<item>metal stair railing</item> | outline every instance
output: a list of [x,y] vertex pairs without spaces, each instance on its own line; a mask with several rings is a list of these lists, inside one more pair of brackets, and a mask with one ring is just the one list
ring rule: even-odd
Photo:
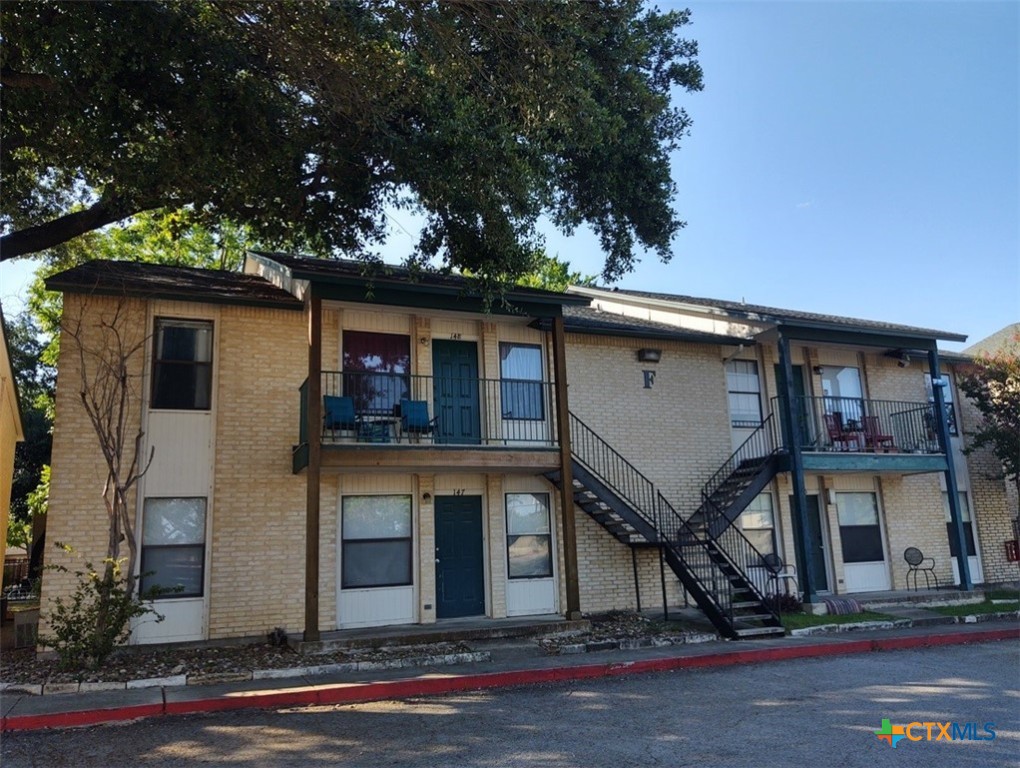
[[606,485],[632,507],[635,512],[657,531],[656,518],[656,487],[650,480],[589,427],[571,412],[569,417],[572,457],[594,475],[604,481]]
[[[773,608],[766,594],[767,588],[768,574],[765,564],[765,556],[750,542],[737,525],[730,525],[709,539],[717,549],[742,576],[755,596],[778,622],[778,612]],[[706,530],[714,530],[717,519],[726,516],[724,512],[709,499],[705,499],[706,509],[711,511],[706,518]]]
[[[660,545],[673,552],[688,573],[688,577],[695,582],[695,589],[700,588],[723,618],[733,626],[733,584],[722,572],[707,541],[702,538],[673,507],[661,493],[657,493],[657,527],[660,533]],[[708,580],[699,574],[709,572],[713,576]],[[684,582],[685,589],[692,593],[691,585]]]
[[736,470],[749,461],[756,460],[756,471],[773,455],[783,449],[778,438],[774,416],[770,414],[748,438],[740,445],[703,486],[701,494],[703,498],[711,498]]
[[[762,565],[762,556],[738,530],[733,529],[742,545],[728,547],[698,532],[675,509],[650,480],[574,414],[569,413],[573,459],[604,483],[655,529],[660,546],[670,551],[680,566],[678,575],[689,593],[699,591],[711,602],[708,608],[729,624],[732,631],[735,618],[733,582],[724,571],[724,563],[734,571],[734,575],[747,584],[754,596],[778,620],[775,614],[765,603],[763,591],[753,581],[745,567]],[[771,424],[771,416],[756,432]]]

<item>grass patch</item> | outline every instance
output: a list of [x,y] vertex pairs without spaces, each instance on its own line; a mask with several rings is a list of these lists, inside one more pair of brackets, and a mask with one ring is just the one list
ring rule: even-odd
[[986,600],[985,602],[960,605],[931,607],[928,610],[949,616],[963,616],[981,614],[1016,611],[1020,608],[1020,601],[1008,603],[993,603]]
[[784,628],[788,630],[805,628],[829,624],[842,624],[869,621],[893,621],[895,617],[886,614],[870,611],[866,611],[855,614],[829,615],[816,615],[804,613],[781,614],[781,618]]
[[991,590],[985,593],[986,600],[1001,600],[1020,601],[1020,590],[1012,589],[998,589],[996,590]]

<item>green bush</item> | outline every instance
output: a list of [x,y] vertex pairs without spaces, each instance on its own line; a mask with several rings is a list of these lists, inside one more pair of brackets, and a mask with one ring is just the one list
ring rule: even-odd
[[[117,646],[124,643],[130,635],[130,620],[148,614],[153,614],[160,623],[164,617],[144,602],[156,594],[137,595],[126,590],[126,580],[122,570],[123,561],[105,558],[101,570],[96,570],[90,562],[84,563],[84,570],[76,571],[77,583],[75,591],[66,599],[58,597],[50,601],[53,607],[49,614],[49,633],[39,638],[42,644],[51,648],[58,654],[60,669],[67,671],[97,669]],[[48,569],[69,572],[65,566],[47,566]]]

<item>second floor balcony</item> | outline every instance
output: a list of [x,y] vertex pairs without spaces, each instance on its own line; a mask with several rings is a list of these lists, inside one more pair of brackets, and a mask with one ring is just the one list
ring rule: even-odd
[[[321,375],[322,413],[320,435],[324,468],[378,469],[428,466],[477,470],[520,467],[521,471],[539,471],[558,467],[555,413],[555,388],[553,382],[528,379],[491,379],[456,375],[452,372],[429,375],[371,371],[323,371]],[[300,442],[295,451],[294,471],[307,467],[308,425],[308,381],[300,386]]]
[[[792,412],[804,458],[805,469],[840,471],[874,470],[895,472],[936,471],[944,468],[946,451],[939,438],[937,415],[934,403],[831,396],[802,396],[794,398]],[[785,444],[784,418],[778,397],[772,399],[773,413],[777,413],[781,444]],[[950,426],[954,423],[949,409]]]

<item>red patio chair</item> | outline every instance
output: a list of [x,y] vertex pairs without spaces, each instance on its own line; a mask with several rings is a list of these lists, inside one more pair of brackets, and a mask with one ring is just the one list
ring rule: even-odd
[[830,414],[824,414],[824,419],[829,440],[835,450],[840,451],[845,451],[849,450],[849,435],[843,431],[842,420],[839,414],[834,413]]
[[880,448],[885,451],[895,451],[894,439],[892,435],[882,434],[878,416],[864,416],[863,421],[866,449],[877,452]]

